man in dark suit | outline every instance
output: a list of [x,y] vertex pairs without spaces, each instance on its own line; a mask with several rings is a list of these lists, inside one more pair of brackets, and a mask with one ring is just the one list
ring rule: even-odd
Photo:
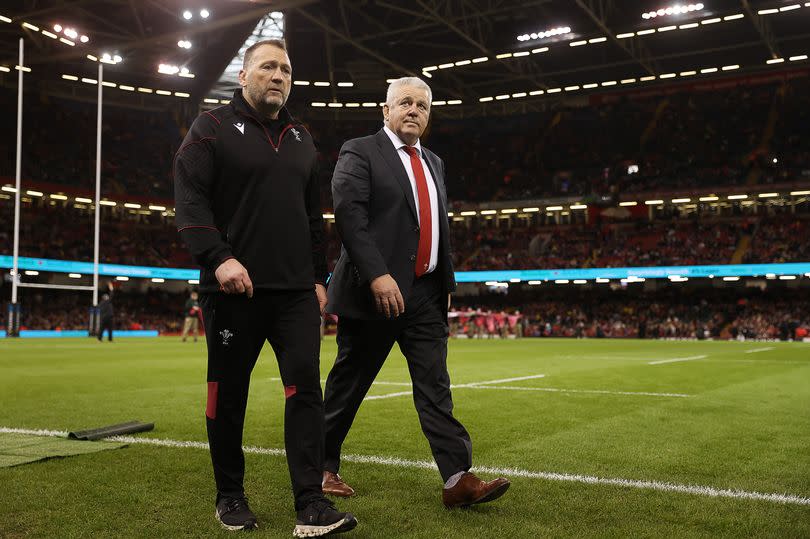
[[419,139],[429,122],[431,89],[419,78],[407,77],[391,82],[383,109],[385,126],[374,135],[348,141],[343,145],[332,182],[336,224],[344,246],[328,287],[329,311],[338,315],[338,356],[327,380],[325,392],[326,429],[323,492],[331,495],[350,496],[355,492],[338,475],[341,447],[360,405],[396,341],[406,358],[413,384],[413,395],[422,428],[445,484],[442,502],[448,507],[459,507],[495,500],[507,490],[510,481],[500,478],[486,483],[469,472],[471,465],[471,441],[466,429],[452,415],[453,406],[447,364],[448,312],[450,293],[456,289],[449,240],[444,161],[420,145]]

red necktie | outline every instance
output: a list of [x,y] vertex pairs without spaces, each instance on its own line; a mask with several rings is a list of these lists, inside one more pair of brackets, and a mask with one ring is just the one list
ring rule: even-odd
[[431,208],[427,180],[416,148],[408,146],[404,146],[404,150],[409,154],[412,168],[416,183],[417,189],[419,212],[419,228],[420,234],[415,266],[415,273],[418,278],[426,273],[429,267],[432,242],[432,231]]

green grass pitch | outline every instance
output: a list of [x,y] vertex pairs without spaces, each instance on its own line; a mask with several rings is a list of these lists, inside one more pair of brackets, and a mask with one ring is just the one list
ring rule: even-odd
[[[338,500],[338,508],[355,512],[360,524],[347,538],[584,537],[810,537],[810,344],[796,343],[664,342],[623,340],[524,340],[516,341],[450,341],[449,364],[457,416],[471,432],[475,466],[516,469],[511,490],[499,501],[468,510],[448,511],[441,506],[439,473],[414,463],[431,460],[410,396],[406,385],[375,385],[369,395],[385,397],[365,402],[343,449],[347,455],[382,457],[382,462],[345,461],[341,474],[359,493],[353,500]],[[0,427],[66,431],[134,420],[155,421],[157,429],[138,438],[204,442],[205,345],[167,337],[98,343],[90,339],[0,340]],[[0,537],[70,538],[75,537],[233,537],[213,519],[213,480],[207,450],[132,443],[125,449],[0,469]],[[261,523],[255,537],[291,537],[294,521],[286,461],[276,454],[247,454],[246,489]],[[266,347],[253,375],[244,442],[251,447],[283,448],[283,393],[272,351]],[[410,380],[404,358],[395,349],[377,380],[405,384]],[[335,340],[327,338],[321,346],[324,378],[335,357]],[[577,476],[656,482],[623,484],[575,480]],[[750,492],[786,495],[782,501],[744,498]],[[712,490],[681,491],[688,485],[735,492],[715,497]]]

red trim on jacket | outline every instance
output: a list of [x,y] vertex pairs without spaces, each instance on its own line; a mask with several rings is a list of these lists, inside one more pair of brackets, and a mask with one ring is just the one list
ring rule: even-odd
[[217,125],[221,125],[221,121],[217,118],[209,111],[204,111],[204,114],[207,114],[217,122]]

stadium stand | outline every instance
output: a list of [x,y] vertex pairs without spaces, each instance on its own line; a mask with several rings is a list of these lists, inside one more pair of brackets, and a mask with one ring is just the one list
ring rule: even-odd
[[[691,210],[672,204],[619,214],[604,210],[622,200],[806,186],[810,181],[810,155],[805,142],[810,136],[810,83],[806,75],[763,82],[731,81],[722,88],[703,91],[673,87],[632,95],[603,95],[533,113],[436,121],[424,142],[446,158],[449,196],[455,211],[514,201],[540,205],[555,200],[582,201],[592,206],[585,212],[456,218],[451,220],[456,270],[488,270],[791,262],[810,261],[810,248],[805,240],[810,230],[810,203],[766,201],[695,205]],[[104,118],[103,198],[119,201],[115,208],[102,208],[101,262],[191,268],[195,267],[174,229],[171,207],[171,162],[188,121],[177,113],[110,107]],[[92,209],[74,198],[92,198],[95,115],[93,104],[34,94],[26,102],[26,118],[52,127],[24,131],[23,175],[26,188],[71,195],[63,201],[34,196],[23,197],[20,256],[85,261],[92,259]],[[331,208],[330,177],[343,140],[376,131],[379,120],[325,121],[304,108],[300,113],[318,143],[324,212]],[[618,308],[617,299],[567,314],[558,329],[545,330],[545,322],[526,327],[525,335],[573,335],[599,332],[607,336],[637,336],[638,316],[630,314],[619,320],[625,329],[618,329],[599,314]],[[130,297],[120,323],[174,331],[174,308],[163,315],[146,307],[172,301],[153,302],[154,293]],[[39,312],[35,302],[23,321],[33,327],[82,327],[85,310],[65,301],[65,311]],[[750,315],[747,335],[773,336],[785,304],[756,299],[768,315]],[[670,316],[647,324],[651,328],[670,327],[662,333],[686,338],[699,332],[682,305],[673,304],[679,323]],[[13,198],[0,192],[0,254],[11,254]],[[565,303],[543,302],[524,305],[525,321],[562,308]],[[332,268],[339,254],[340,239],[329,223],[329,263]],[[0,155],[0,172],[13,170],[11,152]],[[0,101],[10,106],[15,96],[9,89],[1,89]],[[0,138],[10,146],[12,129],[1,129]],[[621,311],[640,309],[646,300],[640,300]],[[124,201],[140,204],[141,208],[123,207]],[[649,335],[661,335],[660,329],[650,329]],[[465,145],[455,143],[463,135]]]
[[[638,96],[595,97],[580,106],[560,106],[543,113],[462,120],[444,119],[433,128],[424,142],[445,158],[452,180],[447,187],[451,201],[523,200],[561,196],[617,195],[627,193],[726,186],[763,185],[810,180],[810,152],[801,143],[809,137],[810,82],[806,76],[769,84],[749,84],[744,80],[721,91],[695,91],[673,88]],[[104,119],[105,160],[103,166],[104,196],[136,195],[165,201],[172,197],[171,160],[182,138],[185,120],[165,112],[129,110],[112,106]],[[33,122],[53,126],[47,130],[29,130],[24,133],[23,177],[37,184],[44,182],[88,189],[92,188],[95,121],[93,105],[32,95],[40,102],[26,104],[26,116]],[[321,169],[326,207],[331,205],[327,187],[342,141],[377,131],[380,121],[325,122],[304,108],[301,117],[312,132],[321,153]],[[13,171],[13,153],[0,155],[0,170]],[[13,148],[13,129],[1,129],[2,142]],[[14,93],[0,89],[0,104],[12,104]],[[61,144],[66,134],[75,142],[69,146]],[[630,165],[637,165],[638,173],[627,173]],[[465,144],[459,147],[455,142],[464,134]]]
[[[455,337],[487,338],[530,337],[720,339],[773,340],[802,339],[810,330],[810,296],[785,289],[748,290],[741,294],[732,288],[710,290],[678,287],[673,284],[656,291],[630,290],[626,288],[615,290],[584,290],[550,284],[539,291],[523,294],[520,300],[486,293],[474,299],[458,298],[451,312],[451,325]],[[171,293],[153,286],[145,291],[134,290],[115,292],[116,329],[154,329],[165,335],[178,333],[182,326],[182,309],[188,293]],[[81,294],[74,292],[34,291],[27,296],[21,325],[23,329],[80,330],[87,328],[87,306],[82,306]],[[328,333],[335,330],[334,320],[328,320]],[[5,313],[1,313],[0,324],[5,322]],[[522,325],[519,334],[516,324]]]
[[[748,237],[744,256],[739,260],[746,263],[797,262],[810,260],[810,249],[804,240],[810,232],[810,212],[791,213],[783,207],[774,207],[765,212],[740,216],[640,219],[624,222],[593,224],[525,224],[516,219],[511,223],[482,220],[453,221],[451,228],[455,249],[455,262],[457,270],[515,269],[730,264],[743,238]],[[102,213],[104,231],[101,237],[101,262],[169,267],[195,267],[175,230],[171,218],[159,212],[106,207]],[[21,232],[20,256],[87,261],[93,259],[92,212],[84,205],[31,198],[25,206]],[[0,254],[10,254],[13,207],[10,199],[0,199]],[[329,263],[333,265],[339,253],[339,238],[334,227],[329,225]]]

